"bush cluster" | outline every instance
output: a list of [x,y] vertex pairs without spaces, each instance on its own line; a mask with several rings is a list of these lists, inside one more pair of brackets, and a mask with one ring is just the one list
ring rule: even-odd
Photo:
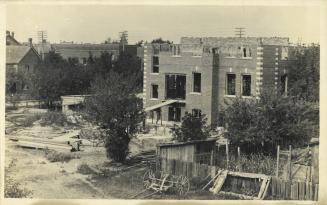
[[45,157],[46,157],[48,161],[53,162],[67,162],[71,160],[72,159],[80,158],[79,155],[78,155],[71,153],[65,153],[52,150],[45,150]]

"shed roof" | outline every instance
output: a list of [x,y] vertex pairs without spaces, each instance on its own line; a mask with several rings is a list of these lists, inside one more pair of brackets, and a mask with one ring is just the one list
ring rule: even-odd
[[8,64],[12,64],[19,63],[30,50],[31,48],[28,46],[11,45],[7,45],[9,46],[6,46],[6,63]]
[[157,147],[174,146],[186,145],[195,144],[200,144],[206,142],[214,142],[214,144],[217,140],[217,138],[207,138],[209,139],[201,140],[195,140],[186,142],[168,143],[157,144]]

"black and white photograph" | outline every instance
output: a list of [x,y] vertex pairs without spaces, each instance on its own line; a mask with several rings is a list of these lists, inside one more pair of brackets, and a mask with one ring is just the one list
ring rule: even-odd
[[6,42],[2,47],[4,54],[0,61],[4,64],[3,73],[3,130],[1,142],[2,194],[4,199],[41,199],[162,200],[211,200],[302,201],[321,202],[322,193],[320,180],[322,157],[319,153],[321,133],[320,92],[320,78],[322,18],[322,1],[313,1],[309,4],[221,4],[142,4],[110,4],[86,1],[70,3],[4,1],[5,15],[3,33]]

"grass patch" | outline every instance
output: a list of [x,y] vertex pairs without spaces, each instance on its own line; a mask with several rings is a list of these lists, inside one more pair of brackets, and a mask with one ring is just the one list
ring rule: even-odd
[[13,160],[12,160],[9,165],[9,166],[5,168],[5,179],[4,194],[5,198],[27,198],[32,196],[33,193],[34,192],[23,187],[22,186],[22,185],[13,178],[10,175],[10,174],[16,165],[15,161]]
[[22,123],[22,126],[27,127],[31,127],[35,121],[41,120],[40,123],[41,126],[55,125],[60,126],[64,126],[70,123],[69,122],[67,119],[66,115],[61,112],[51,111],[49,111],[45,113],[38,113],[27,115],[24,119]]
[[88,164],[84,163],[80,164],[79,164],[77,168],[77,172],[83,174],[87,175],[89,174],[93,174],[94,172],[89,166]]
[[29,115],[26,117],[24,119],[22,123],[22,126],[27,127],[31,127],[35,121],[37,121],[41,119],[42,118],[42,114],[32,114],[34,115]]
[[50,162],[67,162],[71,160],[72,159],[79,159],[80,157],[79,155],[72,153],[65,153],[52,150],[45,150],[45,155],[46,159]]

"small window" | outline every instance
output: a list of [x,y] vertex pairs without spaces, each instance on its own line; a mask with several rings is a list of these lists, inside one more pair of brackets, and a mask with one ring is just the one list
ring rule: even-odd
[[179,107],[169,107],[168,112],[168,121],[172,121],[179,122],[181,121],[181,108]]
[[179,56],[180,54],[180,46],[178,45],[173,45],[172,50],[173,57],[174,56]]
[[247,52],[246,48],[243,48],[243,57],[247,57]]
[[287,60],[288,58],[288,47],[282,47],[281,58],[283,60]]
[[251,96],[251,75],[243,75],[242,78],[242,96]]
[[159,73],[159,57],[157,56],[153,56],[153,67],[152,72],[155,73]]
[[153,83],[152,88],[152,93],[151,98],[156,98],[157,100],[158,96],[158,85],[154,85]]
[[195,92],[200,93],[201,91],[201,73],[193,73],[193,92]]
[[227,74],[227,95],[234,95],[236,94],[235,89],[235,85],[236,75],[234,74]]
[[201,110],[199,109],[192,109],[192,115],[195,117],[199,117],[203,114],[201,114]]
[[25,65],[25,68],[28,73],[30,69],[30,66],[29,65]]

